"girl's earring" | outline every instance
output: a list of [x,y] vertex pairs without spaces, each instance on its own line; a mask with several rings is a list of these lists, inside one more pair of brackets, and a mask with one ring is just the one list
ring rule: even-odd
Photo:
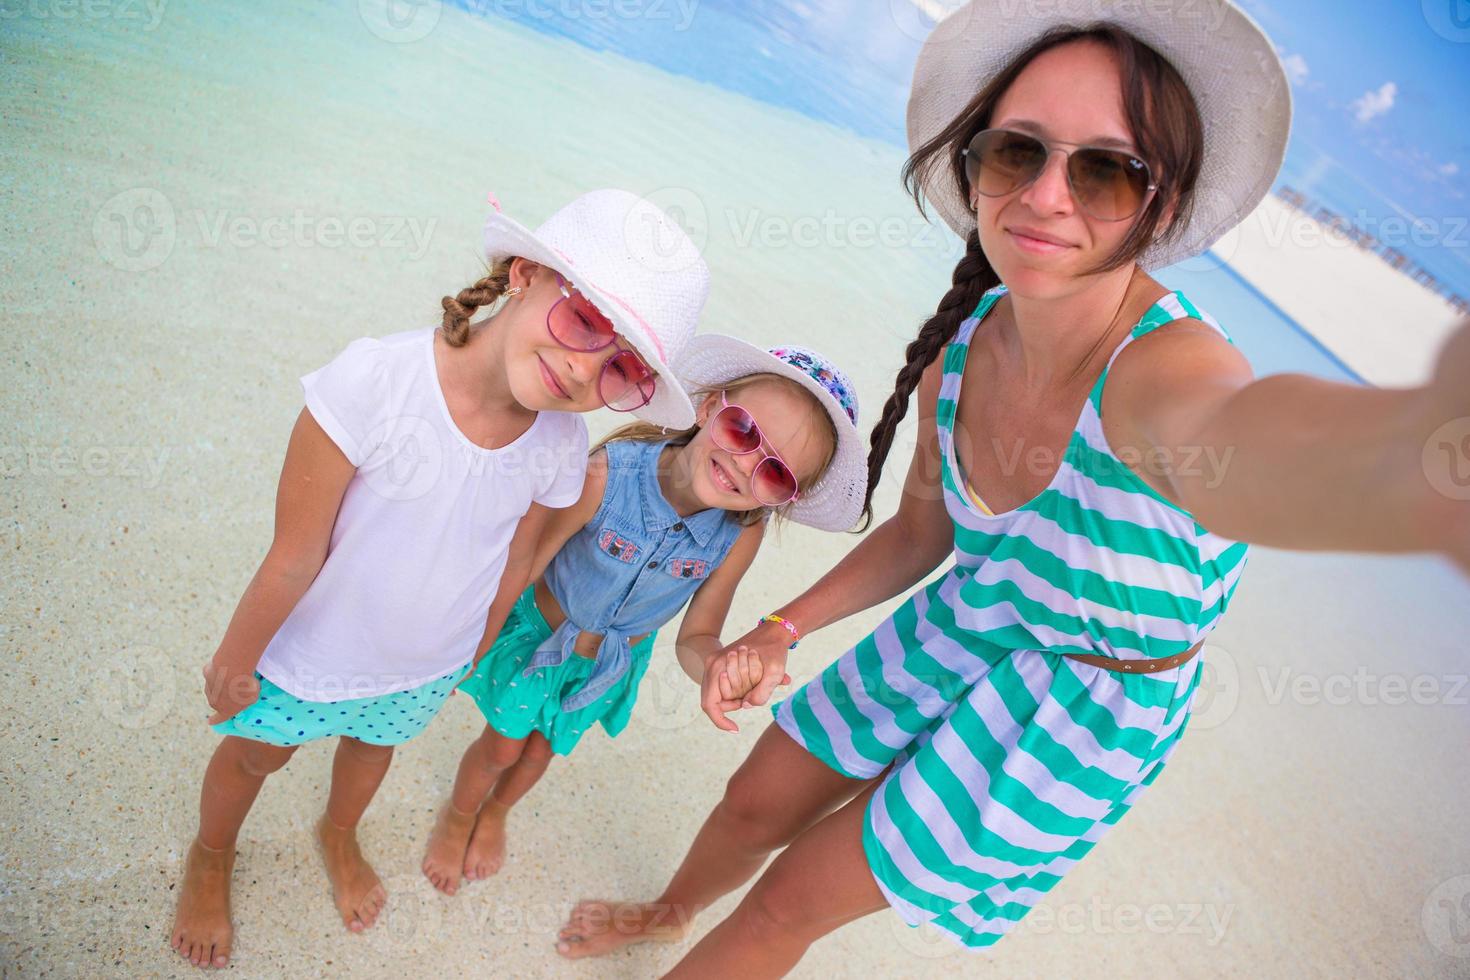
[[514,286],[506,290],[504,294],[507,297],[514,297],[522,292],[522,287],[518,286]]

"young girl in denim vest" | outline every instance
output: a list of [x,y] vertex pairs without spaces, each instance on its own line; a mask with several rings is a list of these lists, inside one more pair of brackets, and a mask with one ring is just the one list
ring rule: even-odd
[[[194,965],[224,967],[231,952],[230,880],[237,834],[267,775],[283,767],[301,743],[337,737],[330,793],[316,831],[339,913],[353,932],[372,926],[387,896],[359,848],[354,831],[400,744],[423,730],[483,645],[493,599],[502,587],[524,588],[531,567],[509,549],[516,532],[535,533],[555,510],[577,503],[585,478],[587,431],[579,415],[606,405],[658,424],[688,425],[694,406],[667,366],[690,338],[708,290],[708,273],[692,242],[659,209],[627,192],[608,190],[584,194],[533,232],[497,212],[484,228],[489,274],[444,303],[443,326],[353,342],[333,361],[302,379],[306,402],[290,439],[278,492],[275,538],[204,674],[214,730],[224,735],[205,772],[198,833],[189,852],[170,944]],[[503,299],[493,315],[471,325],[472,312]]]
[[793,346],[763,350],[729,337],[702,334],[693,338],[675,370],[695,391],[697,425],[675,434],[637,424],[612,433],[591,456],[581,500],[554,515],[540,537],[518,533],[512,549],[533,552],[538,578],[524,591],[501,588],[491,620],[505,616],[497,638],[461,686],[479,705],[488,726],[462,757],[453,791],[428,844],[422,869],[436,887],[453,895],[463,876],[476,881],[497,872],[503,860],[507,812],[543,775],[553,754],[566,755],[595,723],[615,737],[628,723],[658,630],[687,604],[675,651],[684,671],[728,711],[741,703],[729,694],[740,681],[740,664],[721,652],[720,634],[736,587],[756,555],[771,513],[826,530],[848,530],[857,520],[865,497],[866,477],[853,387],[837,368],[817,353]]

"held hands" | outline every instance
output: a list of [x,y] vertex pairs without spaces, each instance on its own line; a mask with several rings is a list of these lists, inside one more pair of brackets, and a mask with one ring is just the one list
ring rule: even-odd
[[733,732],[740,730],[734,721],[726,717],[727,712],[766,704],[777,686],[790,685],[791,679],[785,670],[791,634],[778,625],[764,623],[729,646],[711,655],[707,660],[701,693],[701,706],[716,727]]
[[212,726],[227,720],[244,710],[258,699],[260,691],[259,682],[253,670],[243,671],[218,664],[212,659],[203,668],[206,698],[213,712],[205,724]]

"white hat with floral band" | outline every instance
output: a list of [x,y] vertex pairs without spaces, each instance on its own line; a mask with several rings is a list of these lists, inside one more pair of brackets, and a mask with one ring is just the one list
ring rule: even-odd
[[697,247],[677,223],[651,202],[627,191],[606,188],[581,195],[557,211],[533,232],[501,212],[492,194],[490,200],[495,209],[484,225],[483,246],[490,263],[515,255],[555,270],[586,296],[659,375],[652,400],[632,413],[641,419],[670,428],[686,428],[694,423],[694,407],[670,367],[691,338],[709,291],[710,275]]
[[[1228,0],[1058,0],[1017,10],[1007,0],[970,0],[939,22],[926,40],[917,59],[907,111],[908,142],[911,152],[935,136],[964,111],[973,98],[1025,48],[1053,27],[1114,23],[1154,49],[1178,71],[1194,98],[1203,125],[1204,151],[1192,212],[1180,231],[1150,247],[1139,260],[1146,269],[1167,265],[1198,255],[1242,221],[1266,195],[1282,164],[1290,128],[1292,101],[1285,71],[1271,41],[1249,16]],[[963,237],[975,227],[975,218],[949,167],[935,167],[921,190],[949,226]]]
[[867,457],[858,426],[858,403],[855,389],[848,377],[828,358],[811,349],[795,345],[785,345],[764,349],[730,336],[710,333],[695,335],[674,367],[679,378],[692,388],[712,388],[738,378],[756,374],[773,374],[793,380],[811,392],[828,412],[838,436],[836,450],[827,471],[812,486],[803,486],[788,513],[793,521],[824,530],[843,531],[851,529],[861,515],[867,487]]

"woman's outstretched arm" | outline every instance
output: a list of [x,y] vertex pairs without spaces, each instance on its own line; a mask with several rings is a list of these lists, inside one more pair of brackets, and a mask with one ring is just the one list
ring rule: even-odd
[[1470,324],[1458,331],[1442,350],[1432,382],[1420,388],[1378,390],[1290,373],[1253,380],[1242,356],[1204,325],[1185,323],[1140,339],[1119,357],[1103,402],[1104,430],[1115,453],[1156,490],[1191,513],[1205,528],[1230,538],[1292,549],[1388,552],[1439,551],[1470,567],[1470,493],[1455,493],[1455,478],[1470,484],[1470,446],[1462,443],[1470,434]]

